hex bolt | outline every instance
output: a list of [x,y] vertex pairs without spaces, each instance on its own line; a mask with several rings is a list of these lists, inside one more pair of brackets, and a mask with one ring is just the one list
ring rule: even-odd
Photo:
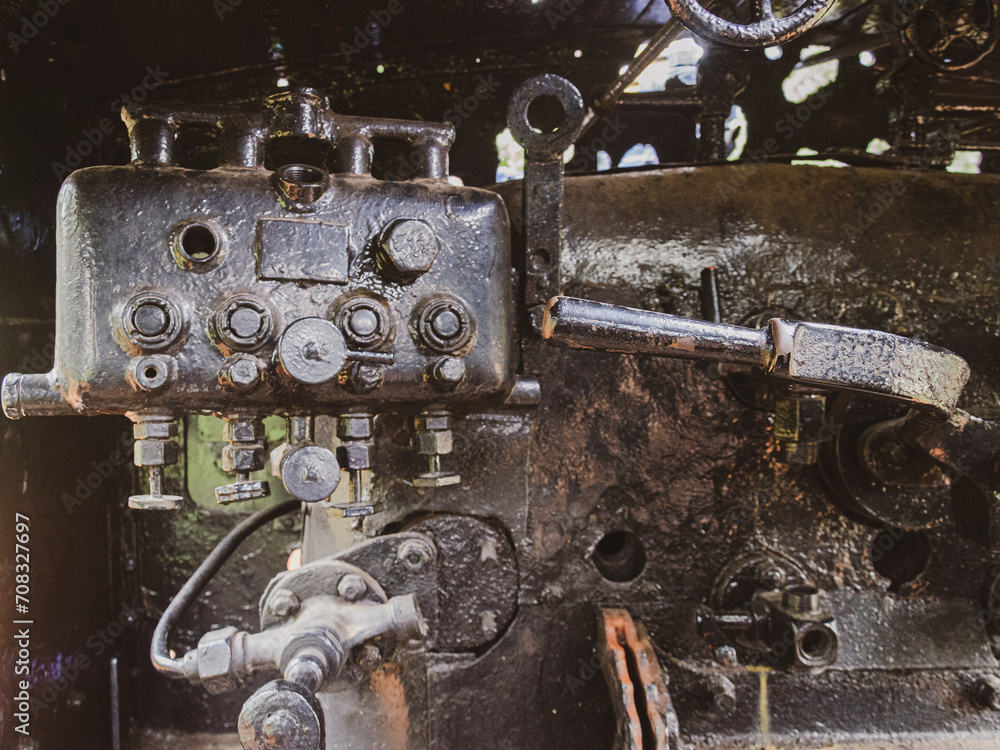
[[269,602],[268,606],[272,613],[279,617],[283,617],[294,616],[300,610],[301,604],[299,599],[295,593],[287,589],[277,589],[269,598]]
[[490,610],[486,610],[481,615],[481,626],[483,634],[487,639],[493,639],[498,635],[499,631],[497,620],[497,614]]
[[417,487],[439,487],[457,484],[461,481],[460,475],[441,471],[441,456],[450,453],[453,447],[453,436],[450,427],[450,416],[445,411],[425,411],[414,419],[415,432],[414,445],[421,454],[428,458],[428,470],[414,478],[413,485]]
[[348,367],[347,384],[352,391],[358,394],[366,393],[377,388],[382,384],[384,377],[383,366],[378,364],[355,361]]
[[372,672],[379,667],[382,662],[382,655],[378,646],[372,643],[365,643],[356,649],[355,661],[359,667],[366,672]]
[[780,588],[786,583],[786,573],[780,566],[773,562],[764,562],[759,565],[755,572],[756,582],[766,589],[772,591]]
[[462,360],[455,357],[444,357],[436,361],[432,368],[431,373],[434,384],[443,390],[448,390],[453,389],[461,383],[465,376],[465,366]]
[[724,715],[732,713],[736,706],[736,692],[734,683],[727,677],[723,675],[713,675],[709,681],[709,689],[716,712]]
[[412,571],[417,572],[423,569],[426,564],[433,560],[436,555],[435,551],[432,546],[418,539],[407,539],[402,542],[398,548],[397,557],[406,567]]
[[237,390],[247,391],[252,389],[261,383],[261,373],[260,368],[256,361],[247,357],[240,357],[225,367],[220,374],[220,382],[224,385]]
[[428,224],[423,221],[415,219],[401,219],[393,222],[382,232],[379,243],[378,260],[382,269],[390,275],[404,281],[411,281],[430,270],[439,251],[439,242],[434,232]]
[[976,699],[977,703],[984,708],[1000,711],[1000,678],[995,675],[986,675],[977,681],[975,689]]
[[337,590],[339,595],[345,600],[349,602],[354,602],[361,598],[366,592],[368,587],[364,580],[358,575],[354,574],[347,574],[339,581]]

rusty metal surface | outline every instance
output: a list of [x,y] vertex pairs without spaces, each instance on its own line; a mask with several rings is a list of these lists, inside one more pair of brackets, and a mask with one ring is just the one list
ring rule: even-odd
[[618,732],[615,748],[619,750],[679,750],[681,744],[677,722],[665,678],[645,629],[635,624],[627,610],[600,610],[597,623],[600,641],[603,674],[608,685],[617,718]]

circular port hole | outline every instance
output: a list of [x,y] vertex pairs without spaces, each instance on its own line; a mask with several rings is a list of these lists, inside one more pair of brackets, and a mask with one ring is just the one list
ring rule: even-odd
[[279,170],[279,176],[286,181],[295,184],[310,186],[322,184],[326,176],[324,171],[318,168],[303,164],[284,165]]
[[527,117],[529,125],[537,133],[555,133],[563,126],[566,120],[566,111],[562,101],[558,97],[548,94],[544,94],[532,100],[527,107]]
[[597,543],[592,558],[594,564],[598,571],[605,579],[615,582],[626,582],[636,579],[642,572],[646,563],[646,552],[643,544],[637,535],[629,531],[617,530],[608,533]]
[[918,578],[925,569],[929,561],[931,550],[930,542],[925,532],[919,531],[904,531],[893,528],[887,528],[876,537],[871,548],[871,555],[873,566],[876,572],[890,581],[889,592],[896,593],[906,584]]
[[809,628],[800,635],[799,648],[803,656],[812,661],[820,662],[829,659],[834,643],[831,633],[824,628]]
[[150,380],[154,380],[158,376],[159,372],[158,368],[154,366],[148,366],[144,369],[143,373],[146,379]]
[[214,232],[208,227],[202,224],[192,224],[183,229],[180,238],[180,249],[185,258],[195,263],[204,263],[213,257],[218,249],[218,240]]

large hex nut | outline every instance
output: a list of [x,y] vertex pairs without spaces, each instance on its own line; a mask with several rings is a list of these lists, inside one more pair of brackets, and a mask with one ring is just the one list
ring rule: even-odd
[[237,672],[233,645],[238,633],[235,627],[230,626],[222,629],[208,632],[200,640],[197,648],[198,660],[198,673],[204,687],[210,694],[219,694],[235,690],[243,683]]
[[135,444],[134,460],[135,466],[163,466],[176,464],[179,456],[179,448],[177,443],[171,440],[144,440],[137,440]]
[[416,219],[400,219],[393,222],[383,230],[379,240],[378,258],[381,268],[389,274],[403,281],[411,281],[430,270],[440,249],[438,240],[430,226],[423,221]]
[[414,426],[417,431],[425,431],[448,430],[450,425],[450,416],[446,413],[427,412],[414,417]]
[[252,445],[228,445],[223,447],[222,454],[222,469],[226,472],[252,472],[264,469],[266,457],[263,445],[259,444]]
[[373,433],[372,417],[367,414],[345,414],[338,417],[337,424],[337,436],[342,439],[355,440],[361,440],[371,437]]
[[163,439],[164,440],[178,436],[178,427],[176,422],[172,420],[159,420],[155,421],[144,419],[143,418],[133,424],[133,435],[136,440]]
[[418,431],[416,434],[416,447],[419,452],[424,455],[447,454],[453,451],[453,436],[451,430],[444,430],[442,431]]
[[224,421],[223,426],[223,439],[232,442],[241,442],[252,443],[264,439],[264,426],[261,420],[253,419],[229,418]]
[[338,461],[343,469],[351,470],[362,469],[367,469],[371,466],[372,450],[372,444],[363,442],[349,442],[339,445],[336,452]]

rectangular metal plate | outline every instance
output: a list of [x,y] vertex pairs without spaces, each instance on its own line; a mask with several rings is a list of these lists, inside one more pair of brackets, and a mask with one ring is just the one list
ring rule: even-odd
[[257,235],[258,251],[257,278],[269,280],[300,281],[346,284],[348,280],[348,230],[347,226],[307,219],[263,218],[258,221]]

